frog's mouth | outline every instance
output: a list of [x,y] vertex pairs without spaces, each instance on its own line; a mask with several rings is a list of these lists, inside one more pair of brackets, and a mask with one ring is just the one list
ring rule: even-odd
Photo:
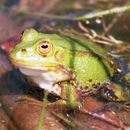
[[15,67],[19,68],[23,68],[35,70],[44,71],[53,71],[51,70],[56,71],[57,66],[63,66],[57,63],[52,63],[40,64],[29,62],[30,61],[26,62],[14,59],[11,55],[9,55],[10,59],[10,60]]
[[42,74],[40,73],[44,73],[49,71],[46,69],[42,70],[42,71],[35,68],[34,70],[34,68],[24,67],[19,66],[18,68],[20,71],[21,72],[26,75],[29,76],[38,76]]

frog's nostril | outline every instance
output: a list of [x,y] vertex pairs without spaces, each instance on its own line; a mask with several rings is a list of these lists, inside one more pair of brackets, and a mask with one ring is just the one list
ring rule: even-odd
[[22,48],[21,50],[22,52],[26,52],[27,51],[26,48]]

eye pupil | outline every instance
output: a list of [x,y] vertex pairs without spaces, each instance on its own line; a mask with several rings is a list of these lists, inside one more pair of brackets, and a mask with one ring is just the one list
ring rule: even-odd
[[41,48],[46,49],[48,48],[48,45],[42,45]]

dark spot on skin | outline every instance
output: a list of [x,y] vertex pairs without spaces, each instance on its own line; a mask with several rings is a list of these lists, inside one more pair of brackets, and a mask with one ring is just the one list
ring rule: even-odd
[[92,82],[92,79],[89,79],[89,82]]
[[91,86],[95,89],[99,88],[99,86],[95,84],[94,84]]

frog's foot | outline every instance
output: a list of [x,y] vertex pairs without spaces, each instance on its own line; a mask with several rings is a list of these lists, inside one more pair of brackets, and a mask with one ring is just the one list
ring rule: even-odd
[[78,108],[79,104],[80,103],[76,101],[74,102],[70,102],[66,100],[62,99],[59,99],[59,100],[52,103],[48,103],[48,106],[59,107],[72,108],[73,109]]
[[65,100],[61,99],[57,100],[58,101],[48,103],[48,105],[46,106],[52,107],[65,106],[67,105]]

